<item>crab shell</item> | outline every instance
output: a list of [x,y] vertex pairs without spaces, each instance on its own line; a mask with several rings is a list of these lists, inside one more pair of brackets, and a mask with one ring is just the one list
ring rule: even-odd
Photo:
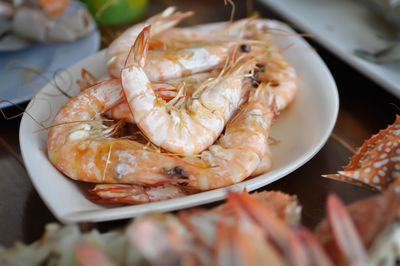
[[343,181],[362,186],[374,190],[381,191],[389,186],[396,178],[400,177],[400,117],[398,114],[394,123],[364,142],[362,146],[358,148],[354,156],[350,160],[349,164],[336,174],[323,175],[326,177]]

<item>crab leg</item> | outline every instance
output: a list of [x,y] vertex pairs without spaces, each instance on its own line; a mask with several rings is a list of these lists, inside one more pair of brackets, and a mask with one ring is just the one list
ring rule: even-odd
[[352,220],[351,219],[349,214],[343,203],[341,201],[336,195],[332,194],[328,196],[327,202],[328,220],[336,245],[337,250],[340,256],[340,260],[350,265],[368,265],[368,257],[365,249],[360,237]]
[[267,236],[282,252],[285,256],[288,263],[292,265],[307,265],[308,261],[306,256],[306,252],[302,246],[300,241],[291,229],[273,213],[270,209],[265,207],[261,202],[252,198],[249,194],[243,193],[231,193],[228,197],[228,203],[229,201],[242,207],[255,223],[261,227]]
[[116,264],[109,259],[106,255],[102,253],[99,249],[92,245],[87,243],[83,243],[79,245],[78,245],[75,252],[79,265],[84,266],[90,266],[94,265],[99,266],[115,266],[118,264]]
[[333,266],[333,264],[326,253],[323,249],[321,245],[316,239],[310,231],[303,227],[299,228],[299,229],[295,230],[295,232],[299,239],[301,239],[302,243],[307,251],[307,254],[310,260],[310,265],[329,266]]

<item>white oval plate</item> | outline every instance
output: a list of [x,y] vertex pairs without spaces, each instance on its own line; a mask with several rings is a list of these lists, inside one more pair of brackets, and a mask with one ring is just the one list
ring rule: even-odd
[[[271,135],[281,143],[271,146],[274,164],[272,170],[265,174],[225,188],[208,191],[192,195],[160,202],[130,206],[96,204],[85,198],[86,192],[92,185],[71,180],[58,171],[48,160],[46,151],[47,141],[47,131],[34,121],[32,117],[46,126],[50,124],[58,109],[67,101],[66,97],[61,95],[51,83],[46,85],[31,102],[28,107],[28,111],[31,117],[25,114],[22,119],[20,129],[20,142],[22,154],[27,170],[35,187],[48,207],[59,220],[65,223],[82,222],[95,222],[134,217],[148,212],[161,211],[170,211],[199,205],[223,199],[229,190],[241,190],[245,188],[249,191],[257,189],[283,177],[301,166],[313,157],[322,147],[328,139],[337,118],[339,102],[337,89],[334,80],[329,71],[321,59],[315,52],[301,37],[291,34],[285,37],[281,35],[276,37],[276,43],[286,48],[284,53],[299,73],[299,89],[297,97],[291,106],[280,115],[273,127]],[[98,77],[106,72],[104,57],[104,50],[85,59],[71,67],[57,78],[59,86],[72,86],[70,94],[77,93],[78,89],[74,81],[80,78],[80,73],[82,66]],[[271,27],[288,32],[294,32],[284,24],[273,21],[268,21]],[[205,27],[216,26],[212,24]]]

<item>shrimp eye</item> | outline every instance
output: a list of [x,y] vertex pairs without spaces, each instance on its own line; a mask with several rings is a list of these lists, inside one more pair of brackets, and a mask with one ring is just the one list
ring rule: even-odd
[[240,48],[242,52],[247,52],[245,53],[250,52],[251,48],[251,46],[244,44],[240,46]]
[[255,79],[257,79],[259,75],[258,73],[260,72],[258,70],[254,70],[252,78]]
[[256,64],[256,68],[257,67],[259,71],[264,72],[265,70],[265,65],[263,64]]
[[185,170],[181,167],[177,166],[173,168],[168,170],[167,173],[172,176],[178,179],[187,179],[187,177],[185,175]]
[[251,81],[251,85],[255,88],[257,88],[259,85],[260,83],[261,82],[255,79],[252,79]]

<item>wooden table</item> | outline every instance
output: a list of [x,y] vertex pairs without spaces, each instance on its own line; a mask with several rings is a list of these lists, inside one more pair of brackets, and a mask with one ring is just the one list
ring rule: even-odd
[[[20,153],[18,137],[20,118],[8,120],[0,118],[0,138],[8,144],[0,147],[0,245],[10,246],[16,241],[22,241],[28,243],[39,238],[43,233],[45,224],[57,221],[38,195],[34,188],[24,167],[9,150],[6,146],[15,151],[16,156],[20,157]],[[399,113],[400,101],[381,87],[349,66],[310,39],[308,40],[326,63],[336,81],[340,97],[340,109],[334,133],[353,147],[358,147],[369,137],[394,122],[395,114]],[[373,192],[352,185],[322,178],[321,174],[334,173],[347,163],[352,153],[335,139],[331,137],[317,155],[302,167],[287,176],[272,184],[259,190],[280,190],[284,192],[297,195],[303,207],[303,224],[312,228],[325,216],[325,200],[328,193],[336,193],[347,203],[373,194]],[[186,20],[184,25],[191,25],[228,20],[230,15],[230,8],[223,5],[223,1],[216,1],[210,0],[204,1],[162,1],[151,1],[146,17],[159,12],[169,5],[174,5],[183,10],[194,10],[197,15]],[[93,225],[103,231],[125,225],[128,220],[122,220],[109,222],[97,223]],[[261,16],[284,20],[257,2],[252,6]],[[246,16],[246,2],[242,1],[236,5],[235,19]],[[21,112],[16,108],[6,108],[5,112],[10,116]],[[109,30],[102,29],[103,34]]]

